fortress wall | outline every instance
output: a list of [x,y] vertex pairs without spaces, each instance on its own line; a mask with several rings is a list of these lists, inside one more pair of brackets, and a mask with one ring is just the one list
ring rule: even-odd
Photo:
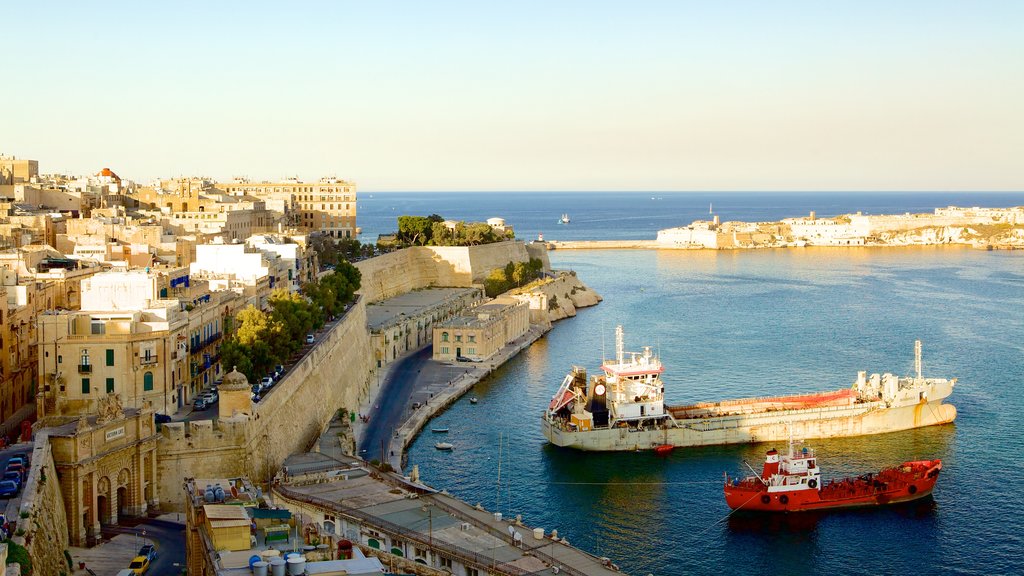
[[[25,530],[24,537],[14,537],[16,542],[26,547],[33,562],[33,573],[38,574],[58,574],[69,571],[63,553],[69,546],[67,520],[64,502],[52,454],[52,450],[46,432],[38,433],[35,441],[30,469],[25,485],[18,517],[7,519],[17,522],[18,527]],[[21,518],[26,512],[28,517]]]
[[371,303],[426,287],[468,287],[475,283],[481,283],[490,271],[511,262],[526,262],[532,257],[541,259],[546,270],[551,269],[546,251],[542,246],[528,246],[520,241],[507,241],[498,243],[466,247],[427,246],[407,248],[356,263],[362,275],[360,293]]
[[255,420],[251,422],[246,440],[245,452],[249,462],[246,467],[252,481],[267,481],[276,473],[288,456],[307,451],[323,431],[339,408],[357,411],[360,400],[367,395],[372,355],[369,336],[366,326],[366,307],[364,298],[360,298],[333,330],[282,379],[258,406]]
[[161,436],[158,440],[157,451],[157,492],[163,511],[184,511],[182,482],[188,477],[212,479],[237,477],[244,474],[245,453],[244,448],[246,422],[218,422],[215,429],[213,420],[167,423],[161,425]]

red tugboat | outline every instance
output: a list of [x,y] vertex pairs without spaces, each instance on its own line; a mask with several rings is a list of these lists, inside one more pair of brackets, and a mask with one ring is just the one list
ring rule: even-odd
[[893,504],[907,502],[925,497],[931,494],[942,466],[940,459],[905,462],[898,466],[853,478],[835,479],[823,484],[814,451],[805,448],[795,453],[791,442],[788,455],[782,455],[774,449],[768,451],[761,475],[742,479],[726,477],[724,488],[725,498],[729,508],[764,512],[795,512]]

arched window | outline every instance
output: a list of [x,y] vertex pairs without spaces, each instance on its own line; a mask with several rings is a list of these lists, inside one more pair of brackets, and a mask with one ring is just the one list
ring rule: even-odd
[[335,535],[335,524],[330,521],[325,521],[323,525],[325,533],[331,535]]
[[448,342],[449,340],[449,335],[447,332],[443,332],[442,335],[442,341],[444,342]]
[[144,373],[143,384],[144,382],[144,391],[153,391],[153,374],[150,370]]

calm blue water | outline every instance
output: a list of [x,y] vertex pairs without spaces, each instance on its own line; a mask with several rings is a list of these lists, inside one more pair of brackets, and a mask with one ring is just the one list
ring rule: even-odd
[[[732,252],[568,251],[550,253],[553,267],[574,269],[606,301],[556,325],[548,335],[476,387],[477,406],[461,400],[435,420],[450,429],[455,452],[438,453],[429,434],[414,442],[409,454],[426,481],[491,510],[522,515],[527,524],[557,529],[574,544],[615,560],[628,574],[781,574],[1000,574],[1024,572],[1021,529],[1024,390],[1024,253],[947,248],[858,249],[854,248]],[[540,413],[572,363],[597,368],[604,349],[612,351],[615,324],[623,323],[629,350],[648,344],[658,347],[666,366],[667,399],[672,403],[848,387],[858,370],[912,372],[914,338],[923,339],[925,375],[960,378],[951,401],[960,410],[956,424],[887,435],[813,442],[826,476],[862,473],[914,458],[939,457],[946,463],[932,502],[908,508],[846,512],[768,520],[729,516],[721,491],[722,472],[743,473],[743,460],[757,466],[767,445],[680,449],[666,459],[647,453],[584,454],[548,446],[538,430]],[[544,225],[545,237],[602,238],[653,238],[657,228],[686,223],[706,212],[708,196],[727,219],[775,219],[815,210],[819,213],[924,211],[949,204],[998,206],[1024,204],[1024,195],[919,194],[901,195],[695,195],[642,194],[556,195],[377,195],[360,206],[360,226],[383,230],[391,205],[397,213],[431,213],[470,220],[499,214],[521,231]],[[554,223],[560,213],[569,212],[574,222],[563,228]]]

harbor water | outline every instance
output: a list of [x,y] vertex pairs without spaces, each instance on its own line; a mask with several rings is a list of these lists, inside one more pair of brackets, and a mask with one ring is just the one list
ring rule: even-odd
[[[559,323],[541,340],[499,369],[427,426],[450,428],[451,453],[436,450],[429,432],[410,446],[409,464],[418,464],[424,481],[471,502],[566,536],[571,543],[612,560],[633,575],[789,573],[889,574],[894,573],[1003,574],[1024,572],[1020,546],[1024,437],[1020,423],[1024,408],[1024,252],[985,252],[961,247],[827,248],[750,251],[567,251],[550,253],[553,267],[575,270],[605,301]],[[767,444],[678,449],[666,458],[647,452],[585,453],[549,446],[540,432],[540,415],[566,372],[576,363],[593,370],[614,351],[614,326],[623,324],[629,351],[648,344],[661,353],[668,403],[827,390],[851,385],[858,371],[913,373],[913,340],[923,340],[925,376],[959,378],[950,400],[960,411],[955,424],[884,435],[813,441],[825,477],[860,474],[911,459],[942,458],[945,466],[932,499],[904,507],[767,518],[730,514],[722,495],[722,473],[748,473],[745,462],[759,469]],[[574,194],[576,211],[542,195],[513,204],[504,196],[451,194],[430,205],[429,194],[379,194],[365,202],[360,198],[361,224],[384,232],[389,215],[439,213],[449,218],[474,219],[501,216],[520,231],[550,223],[552,239],[653,238],[658,228],[685,224],[707,212],[707,199],[700,195],[595,195],[589,202]],[[811,209],[823,215],[861,210],[877,213],[919,212],[950,204],[1004,206],[1024,204],[1024,195],[866,195],[861,199],[850,195],[717,195],[715,205],[738,204],[729,219],[766,220],[799,215]],[[568,212],[573,222],[560,229],[556,219]],[[626,235],[608,218],[620,212]]]

